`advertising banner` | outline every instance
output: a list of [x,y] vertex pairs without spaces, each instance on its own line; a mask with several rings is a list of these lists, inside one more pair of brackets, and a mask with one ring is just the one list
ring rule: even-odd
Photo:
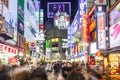
[[112,26],[111,26],[109,30],[110,44],[110,48],[114,48],[115,47],[120,46],[120,21],[118,22]]
[[18,51],[17,49],[10,46],[6,45],[0,43],[0,52],[7,53],[8,54],[9,53],[15,55],[17,55]]
[[106,28],[106,24],[105,17],[106,19],[105,12],[97,12],[97,40],[98,46],[97,44],[99,50],[100,49],[106,49],[107,45],[106,47],[106,31],[105,26]]
[[18,17],[18,32],[22,34],[24,34],[24,24]]
[[109,18],[110,26],[111,26],[120,21],[120,3],[116,5],[109,13]]
[[77,10],[77,12],[71,25],[72,29],[72,34],[75,35],[78,30],[79,24],[79,12]]
[[24,35],[24,0],[18,0],[18,9],[17,14],[18,12],[17,16],[18,20],[18,28],[17,28],[19,33],[23,35]]
[[[16,42],[17,41],[17,37],[16,36],[17,36],[17,17],[15,16],[16,15],[15,12],[17,10],[17,8],[16,9],[14,8],[14,10],[11,9],[11,7],[14,7],[15,5],[14,6],[11,6],[10,4],[9,9],[5,5],[3,6],[3,15],[5,17],[5,23],[4,23],[4,26],[6,28],[7,31],[7,28],[10,28],[8,30],[10,29],[13,28],[13,32],[11,32],[13,35],[12,36]],[[15,11],[13,12],[13,11]],[[15,2],[14,2],[15,3]],[[17,4],[17,3],[16,4]],[[9,33],[8,33],[9,34]]]
[[54,25],[58,27],[58,29],[67,29],[68,25],[69,25],[70,19],[69,15],[65,12],[58,12],[55,14],[54,21]]
[[79,8],[79,14],[80,24],[79,28],[82,28],[82,15],[86,13],[87,0],[79,0],[79,5],[78,3],[79,7],[78,10]]

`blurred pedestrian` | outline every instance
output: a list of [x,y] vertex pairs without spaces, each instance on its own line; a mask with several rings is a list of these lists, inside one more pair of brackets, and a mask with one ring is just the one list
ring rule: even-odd
[[81,66],[81,68],[85,69],[85,65],[84,61],[82,61]]
[[23,71],[17,74],[16,75],[14,79],[15,80],[30,80],[30,73],[27,71]]
[[34,69],[31,74],[31,80],[48,80],[47,74],[46,74],[45,70],[39,67],[35,69]]
[[0,80],[11,80],[11,78],[9,74],[9,66],[5,65],[1,65],[0,70]]
[[68,75],[66,80],[85,80],[85,77],[78,71],[73,70],[69,75]]

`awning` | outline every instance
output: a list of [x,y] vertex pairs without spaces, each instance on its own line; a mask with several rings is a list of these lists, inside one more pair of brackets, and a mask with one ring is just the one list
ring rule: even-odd
[[102,55],[105,56],[103,55],[108,55],[108,54],[120,51],[120,46],[115,48],[114,48],[110,50],[103,51]]

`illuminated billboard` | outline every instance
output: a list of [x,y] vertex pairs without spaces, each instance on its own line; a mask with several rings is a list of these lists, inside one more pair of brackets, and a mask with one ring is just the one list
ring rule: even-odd
[[[109,14],[109,20],[110,26],[112,26],[116,23],[120,21],[120,2],[110,10],[108,14]],[[113,17],[113,15],[114,15],[114,16]]]
[[68,16],[66,12],[58,12],[55,14],[54,21],[54,25],[58,27],[58,29],[67,29],[67,25],[68,26],[70,22],[70,19],[69,14]]
[[66,12],[70,17],[71,15],[71,3],[69,2],[49,2],[47,5],[47,17],[50,18],[54,18],[54,15],[58,12]]

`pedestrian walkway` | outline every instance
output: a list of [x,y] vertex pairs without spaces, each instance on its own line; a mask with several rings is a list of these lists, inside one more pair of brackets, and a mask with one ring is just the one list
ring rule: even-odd
[[54,76],[54,71],[51,73],[47,73],[48,77],[48,80],[64,80],[64,79],[61,74],[60,72],[57,77],[55,74]]
[[113,80],[120,80],[120,75],[110,75],[112,79]]
[[56,80],[57,78],[54,74],[54,72],[50,73],[46,73],[48,74],[48,80]]

